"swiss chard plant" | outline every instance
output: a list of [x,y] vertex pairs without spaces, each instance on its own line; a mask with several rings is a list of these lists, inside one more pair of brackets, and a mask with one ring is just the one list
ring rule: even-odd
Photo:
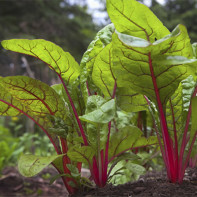
[[[90,184],[92,180],[99,187],[104,187],[111,178],[113,169],[120,160],[134,160],[138,157],[129,150],[159,143],[169,179],[173,182],[182,182],[185,170],[191,157],[197,153],[193,148],[196,140],[197,132],[197,127],[195,119],[195,114],[197,110],[196,87],[196,45],[191,45],[186,28],[182,25],[177,26],[171,33],[147,7],[134,0],[107,0],[107,10],[112,22],[101,30],[90,44],[83,57],[80,66],[68,52],[64,52],[62,48],[48,41],[42,40],[31,40],[21,39],[5,40],[0,43],[5,49],[32,56],[42,61],[57,74],[61,83],[51,87],[40,81],[24,76],[0,77],[0,115],[7,116],[16,116],[24,114],[35,122],[46,134],[55,148],[57,155],[49,157],[45,157],[30,155],[23,155],[19,161],[19,170],[23,176],[34,176],[51,163],[58,171],[69,193],[74,193],[81,184]],[[158,141],[154,137],[144,138],[142,131],[131,122],[133,113],[146,110],[152,115],[154,128]],[[82,164],[88,166],[91,173],[90,180],[80,177]]]

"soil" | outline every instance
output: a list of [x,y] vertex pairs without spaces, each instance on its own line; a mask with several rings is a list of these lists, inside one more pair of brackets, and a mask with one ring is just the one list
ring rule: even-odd
[[[167,181],[166,174],[165,172],[150,172],[145,175],[140,177],[138,181],[117,186],[108,185],[104,188],[81,191],[77,194],[71,197],[79,197],[83,196],[88,197],[92,197],[96,196],[101,197],[105,196],[112,197],[176,197],[197,197],[197,168],[192,169],[187,169],[183,183],[181,185],[177,184],[173,184]],[[47,169],[37,176],[32,178],[25,178],[21,176],[15,168],[11,167],[4,169],[2,178],[0,176],[0,197],[22,197],[26,196],[31,197],[66,197],[68,196],[67,192],[62,183],[61,179],[56,180],[52,185],[49,184],[49,180],[45,178],[50,174],[55,176],[56,172],[52,167]]]

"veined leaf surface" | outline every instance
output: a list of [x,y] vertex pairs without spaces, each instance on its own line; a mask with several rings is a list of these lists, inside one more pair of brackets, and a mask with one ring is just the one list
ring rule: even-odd
[[[53,89],[46,84],[38,80],[23,76],[14,76],[12,77],[8,77],[0,78],[0,86],[1,90],[0,95],[1,99],[15,106],[21,110],[28,114],[29,113],[38,119],[46,118],[47,115],[54,115],[64,119],[67,113],[64,107],[64,103]],[[9,112],[11,106],[7,106],[7,110],[4,110],[4,108],[1,108],[1,115],[12,116],[12,112]],[[1,102],[2,103],[0,104],[5,106],[5,104]]]
[[64,155],[57,155],[48,157],[34,156],[36,155],[26,154],[28,155],[23,155],[19,158],[18,167],[20,174],[26,177],[31,177],[36,175],[40,172],[46,167],[57,159],[63,156]]
[[[192,76],[189,76],[189,77],[182,81],[181,82],[173,95],[172,95],[167,103],[166,108],[166,117],[169,131],[171,131],[171,132],[175,129],[174,126],[173,122],[174,122],[176,127],[176,131],[180,133],[178,135],[182,134],[185,124],[185,122],[190,103],[192,93],[196,84]],[[175,119],[173,121],[173,117],[174,115]]]
[[[19,115],[24,114],[36,122],[41,128],[45,129],[45,131],[53,126],[52,122],[50,120],[49,116],[55,116],[65,120],[68,114],[65,108],[64,102],[54,90],[46,84],[37,80],[28,77],[22,76],[14,76],[10,77],[0,78],[0,115],[7,116],[15,116]],[[59,150],[60,152],[59,145],[59,141],[55,135],[50,135],[49,133],[45,133],[51,137]]]
[[131,35],[137,37],[145,39],[151,42],[155,42],[155,38],[159,39],[169,34],[170,33],[168,30],[162,23],[152,12],[149,8],[135,0],[107,0],[107,10],[110,18],[113,23],[114,23],[115,27],[119,32]]
[[[188,58],[192,58],[193,54],[189,38],[185,27],[179,24],[171,34],[153,43],[154,44],[149,43],[145,40],[137,38],[131,36],[118,33],[118,34],[113,36],[113,42],[114,66],[114,72],[117,79],[117,83],[119,87],[127,87],[132,89],[138,93],[146,95],[155,102],[157,101],[156,94],[160,96],[161,103],[164,106],[169,98],[174,92],[177,88],[179,84],[183,79],[188,77],[192,73],[193,69],[192,67],[190,71],[189,63],[193,63],[195,60],[186,59],[188,60],[184,62],[189,64],[184,65],[180,64],[180,60],[175,57],[183,55]],[[171,62],[173,58],[173,62],[170,66],[168,61],[167,63],[157,62],[158,58],[166,55],[171,56],[170,60]]]
[[109,149],[109,160],[113,158],[113,157],[123,153],[125,151],[129,149],[138,147],[143,146],[149,145],[157,143],[157,139],[154,136],[149,139],[147,139],[144,137],[142,137],[142,131],[136,127],[134,126],[127,126],[112,135],[110,140]]
[[11,40],[5,40],[1,42],[2,45],[5,49],[25,54],[33,56],[41,60],[46,63],[49,67],[64,79],[67,83],[71,82],[71,83],[78,77],[80,73],[80,69],[78,64],[72,56],[68,52],[64,52],[62,48],[51,42],[45,40],[39,39],[34,40],[20,39],[13,39]]
[[[98,92],[98,88],[92,83],[92,78],[90,77],[92,74],[94,64],[98,56],[100,55],[107,45],[111,43],[112,39],[112,34],[114,33],[115,29],[113,24],[109,24],[111,25],[108,25],[98,32],[95,38],[90,44],[88,47],[87,51],[84,54],[82,58],[82,60],[80,64],[81,71],[80,80],[82,91],[85,102],[86,104],[88,96],[88,91],[90,93]],[[85,83],[89,83],[88,84],[89,89],[87,89],[87,84]]]

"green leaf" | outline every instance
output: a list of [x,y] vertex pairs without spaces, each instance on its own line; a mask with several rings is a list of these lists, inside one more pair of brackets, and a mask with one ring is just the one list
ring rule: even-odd
[[[103,97],[97,96],[92,96],[88,98],[87,107],[88,105],[88,110],[90,110],[90,112],[85,114],[85,115],[78,117],[82,120],[91,123],[98,123],[105,124],[109,122],[114,118],[115,114],[115,109],[116,111],[115,104],[115,100],[113,99],[104,103],[103,102],[100,106],[100,103],[96,103],[97,99],[99,101]],[[96,104],[96,108],[95,110],[95,106]],[[92,106],[92,110],[91,108]]]
[[191,125],[192,123],[191,127],[190,140],[191,142],[193,138],[197,132],[197,115],[196,117],[197,111],[197,97],[196,95],[193,99],[192,97],[192,106],[191,121]]
[[197,43],[193,43],[192,45],[194,57],[197,58]]
[[80,175],[79,171],[77,167],[71,164],[68,164],[66,165],[67,167],[70,171],[71,172],[71,176],[76,178],[79,177],[80,177]]
[[22,175],[26,177],[31,177],[36,175],[40,172],[46,167],[58,158],[62,157],[64,155],[58,155],[47,157],[36,156],[34,155],[28,154],[26,155],[22,155],[19,159],[18,165],[18,169],[21,174]]
[[117,87],[116,95],[117,103],[118,107],[119,107],[123,110],[127,112],[136,112],[141,111],[149,109],[148,108],[147,102],[142,94],[136,93],[133,89],[129,89],[124,87],[119,87],[118,89]]
[[[84,99],[83,99],[81,91],[79,87],[79,80],[75,80],[75,82],[71,84],[68,84],[67,87],[68,90],[71,98],[74,104],[77,111],[78,115],[83,115],[85,111],[85,106]],[[73,113],[72,106],[71,108],[70,102],[66,93],[63,88],[63,91],[62,89],[64,99],[67,104],[70,108],[70,112]]]
[[169,34],[170,33],[165,26],[163,26],[162,22],[155,16],[149,8],[135,0],[126,0],[122,1],[112,0],[107,0],[107,10],[110,18],[113,23],[114,23],[115,27],[119,32],[135,36],[136,37],[142,38],[152,42],[156,41],[155,40],[155,39],[159,39]]
[[149,137],[148,139],[142,136],[142,131],[136,127],[134,126],[127,126],[112,135],[110,140],[109,147],[109,160],[118,156],[125,152],[126,150],[143,146],[146,146],[151,145],[157,143],[157,138],[154,136]]
[[[133,161],[134,160],[138,160],[140,157],[135,154],[131,152],[125,152],[127,153],[123,153],[123,154],[119,156],[114,159],[112,164],[110,168],[111,171],[120,161],[127,160],[128,161],[129,160]],[[114,176],[113,174],[112,176]]]
[[[189,76],[189,77],[182,81],[181,82],[179,85],[179,86],[175,92],[170,98],[171,99],[167,102],[166,109],[166,117],[169,131],[170,131],[172,135],[174,135],[173,132],[174,128],[174,124],[173,123],[175,119],[176,130],[179,137],[182,133],[185,125],[186,118],[190,103],[192,93],[196,84],[192,76]],[[173,113],[175,118],[173,121]]]
[[[28,77],[22,76],[16,76],[10,77],[0,78],[0,115],[7,116],[15,116],[19,115],[24,114],[34,120],[38,125],[46,130],[53,127],[53,125],[49,117],[52,116],[58,117],[63,120],[65,120],[67,116],[67,112],[64,106],[65,106],[63,101],[55,91],[50,87],[46,84],[34,79]],[[59,142],[56,136],[51,133],[51,137],[54,141],[58,148],[59,146]]]
[[60,98],[58,94],[50,87],[46,84],[37,80],[28,77],[22,76],[15,76],[9,77],[0,78],[0,98],[11,105],[7,105],[1,101],[0,103],[1,107],[0,111],[0,115],[11,116],[16,116],[17,114],[15,113],[12,114],[13,110],[11,109],[15,106],[18,110],[18,115],[22,113],[22,111],[32,116],[44,126],[49,121],[47,115],[51,115],[59,117],[65,120],[67,112],[66,113],[64,106],[64,102]]
[[95,155],[95,151],[92,147],[88,146],[78,147],[80,146],[77,146],[73,147],[69,150],[68,150],[67,154],[69,158],[73,161],[77,162],[81,162],[89,165],[92,161],[93,156]]
[[112,38],[112,34],[114,33],[115,29],[113,24],[110,24],[108,25],[98,32],[95,38],[90,44],[88,47],[87,51],[84,54],[81,61],[80,66],[81,70],[80,81],[82,91],[84,100],[85,100],[85,104],[87,102],[88,94],[87,84],[85,83],[88,83],[89,90],[92,94],[92,92],[97,92],[98,90],[94,84],[93,85],[92,80],[90,76],[92,75],[93,66],[97,57],[110,42],[111,42]]
[[51,69],[54,71],[64,79],[67,83],[75,81],[79,75],[80,73],[80,69],[78,64],[74,59],[68,52],[64,52],[62,48],[58,46],[51,42],[45,40],[39,39],[34,40],[20,39],[13,39],[11,40],[5,40],[1,42],[2,45],[5,49],[25,54],[30,55],[39,59],[46,63],[49,67]]
[[65,174],[58,174],[54,175],[51,179],[50,177],[50,183],[49,184],[51,185],[59,178],[63,176],[68,176]]
[[112,69],[113,65],[112,52],[112,43],[110,43],[99,53],[95,59],[93,66],[92,77],[94,84],[99,88],[100,88],[104,96],[112,98],[114,87],[116,79],[115,78]]
[[136,141],[137,139],[141,137],[142,133],[137,127],[133,126],[127,126],[112,135],[110,139],[109,146],[109,158],[110,160],[113,156],[117,155],[123,151],[124,151],[132,147],[132,146]]
[[[192,58],[192,50],[189,38],[187,31],[185,27],[179,24],[172,33],[165,37],[161,39],[156,41],[148,46],[141,46],[141,43],[138,47],[133,41],[128,42],[128,35],[124,35],[119,33],[113,36],[114,73],[119,87],[126,87],[136,92],[147,96],[156,103],[158,98],[157,99],[155,92],[158,90],[161,102],[164,106],[169,98],[175,91],[181,81],[189,76],[193,72],[193,68],[191,68],[189,62],[192,64],[193,60],[187,60],[187,64],[174,65],[174,64],[169,65],[169,61],[166,63],[157,62],[158,57],[164,56],[179,56],[183,55],[187,58]],[[181,59],[174,58],[173,63]],[[130,36],[134,41],[135,37]],[[172,57],[170,59],[172,62]]]

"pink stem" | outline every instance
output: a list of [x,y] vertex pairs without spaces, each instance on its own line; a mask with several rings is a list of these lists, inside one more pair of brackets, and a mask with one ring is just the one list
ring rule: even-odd
[[79,121],[79,117],[73,102],[68,90],[65,83],[60,74],[58,74],[59,77],[63,85],[69,100],[74,113],[76,119],[81,133],[83,140],[85,145],[88,146],[88,143],[84,130],[80,120]]
[[167,164],[166,168],[169,168],[170,173],[170,177],[169,177],[172,182],[174,182],[176,181],[176,177],[174,167],[175,169],[174,163],[173,150],[170,138],[168,131],[168,129],[167,124],[160,97],[159,90],[157,86],[157,83],[156,78],[154,74],[153,66],[152,64],[151,53],[149,53],[149,63],[152,80],[154,88],[157,101],[159,113],[160,115],[160,122],[163,139],[166,158],[166,162]]
[[[108,159],[109,144],[110,139],[111,127],[111,120],[108,124],[108,133],[106,145],[105,152],[105,158],[104,169],[104,173],[103,177],[104,175],[103,179],[106,184],[107,178],[107,174],[108,162],[109,164]],[[113,100],[115,97],[117,86],[116,80],[115,82],[113,91],[112,98]]]
[[[180,180],[182,176],[183,159],[186,143],[187,145],[187,135],[189,127],[190,120],[191,116],[191,102],[190,104],[187,116],[185,127],[183,136],[182,141],[181,147],[179,155],[179,180]],[[197,92],[197,87],[196,87],[192,95],[192,98],[195,97],[195,96]]]
[[178,150],[178,146],[177,133],[175,119],[174,110],[173,108],[171,99],[169,99],[171,109],[173,121],[173,128],[174,134],[175,148],[175,166],[176,166],[175,168],[176,172],[176,176],[178,175],[179,165],[179,161]]
[[196,140],[197,136],[197,130],[196,132],[193,139],[188,152],[185,162],[182,169],[181,170],[181,176],[179,178],[179,183],[181,183],[182,182],[185,170],[187,167],[189,161],[193,146]]

